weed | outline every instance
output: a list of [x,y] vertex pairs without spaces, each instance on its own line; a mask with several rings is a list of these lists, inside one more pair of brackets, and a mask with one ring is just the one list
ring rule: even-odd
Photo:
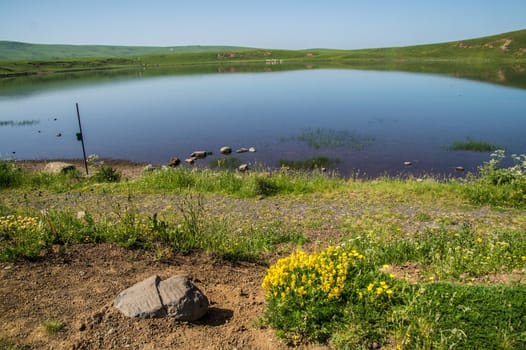
[[498,150],[501,147],[484,141],[475,140],[468,137],[466,140],[453,142],[448,148],[449,150],[456,151],[467,151],[486,152],[490,152]]
[[111,167],[102,165],[97,168],[96,173],[93,175],[93,179],[97,182],[119,182],[121,178],[121,174],[118,171]]
[[315,129],[306,129],[302,131],[300,135],[294,138],[295,140],[306,143],[310,147],[315,148],[313,149],[327,148],[350,147],[355,150],[362,150],[374,141],[374,137],[351,132],[347,130],[337,130],[321,128]]
[[64,329],[65,325],[63,322],[56,320],[46,320],[41,323],[41,324],[47,334],[52,335],[56,334]]
[[22,180],[23,175],[21,170],[17,167],[15,161],[5,160],[0,160],[0,189],[5,188],[14,187],[20,184]]
[[511,155],[515,165],[510,167],[504,168],[500,167],[501,162],[505,159],[505,154],[503,150],[497,150],[491,156],[490,161],[486,162],[479,168],[480,178],[472,178],[470,183],[465,187],[465,193],[469,199],[476,203],[516,207],[520,207],[526,205],[526,155]]
[[340,163],[340,160],[337,158],[331,158],[325,157],[319,156],[321,157],[314,157],[309,159],[303,160],[291,161],[293,160],[285,160],[283,159],[278,162],[281,168],[285,167],[287,168],[299,170],[311,170],[324,168],[328,167],[332,167]]

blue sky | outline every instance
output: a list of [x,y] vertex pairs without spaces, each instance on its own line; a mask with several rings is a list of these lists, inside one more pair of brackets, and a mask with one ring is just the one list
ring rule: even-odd
[[131,45],[166,46],[179,45],[232,45],[256,47],[297,49],[322,47],[348,49],[397,46],[449,41],[470,38],[526,28],[526,0],[349,0],[345,1],[275,0],[242,1],[236,0],[152,0],[148,1],[122,0],[0,0],[0,40],[10,40],[39,43]]

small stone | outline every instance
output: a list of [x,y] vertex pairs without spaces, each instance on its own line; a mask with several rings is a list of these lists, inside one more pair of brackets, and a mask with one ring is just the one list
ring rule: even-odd
[[185,159],[185,161],[188,165],[189,164],[193,165],[195,162],[196,158],[192,157]]
[[236,153],[244,153],[249,152],[249,149],[242,147],[244,148],[240,148],[236,150]]
[[78,331],[85,331],[86,329],[87,328],[85,323],[81,323],[78,329],[80,330]]
[[455,170],[459,172],[462,172],[466,169],[462,166],[458,166],[454,168],[456,169]]
[[232,153],[232,151],[231,147],[225,146],[220,148],[220,153],[224,155],[228,155]]
[[239,171],[242,172],[246,172],[249,168],[248,164],[241,164],[238,168]]
[[169,160],[168,165],[170,167],[177,167],[181,162],[179,158],[177,157],[173,157]]
[[62,134],[60,133],[56,133],[55,137],[56,136],[58,138],[62,136]]
[[85,218],[86,214],[85,211],[78,211],[76,215],[77,219],[81,220],[81,219]]
[[248,150],[249,152],[254,153],[256,152],[256,148],[254,147],[250,147]]
[[405,165],[403,166],[411,166],[412,164],[413,163],[409,161],[405,161],[403,164]]

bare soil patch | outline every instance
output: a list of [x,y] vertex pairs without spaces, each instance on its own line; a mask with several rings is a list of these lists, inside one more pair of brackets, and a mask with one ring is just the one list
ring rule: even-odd
[[[110,244],[89,244],[72,246],[49,253],[41,261],[29,262],[5,263],[0,265],[0,339],[28,349],[188,349],[283,349],[288,347],[277,340],[273,330],[259,327],[258,322],[264,311],[264,293],[260,285],[266,270],[265,266],[249,263],[235,263],[217,262],[207,255],[202,253],[176,257],[166,262],[155,261],[147,252],[129,250]],[[188,276],[208,297],[211,303],[209,311],[205,317],[194,323],[183,323],[170,318],[160,319],[129,319],[112,306],[113,301],[120,291],[156,273],[163,279],[180,274]],[[64,329],[53,335],[47,334],[42,326],[44,320],[56,320],[64,323]],[[305,348],[321,349],[326,347],[312,345]]]

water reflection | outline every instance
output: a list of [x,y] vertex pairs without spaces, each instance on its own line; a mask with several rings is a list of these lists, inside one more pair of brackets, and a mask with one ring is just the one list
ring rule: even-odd
[[[330,165],[345,175],[359,172],[368,176],[407,173],[415,174],[430,173],[457,174],[455,169],[460,165],[470,172],[489,158],[488,152],[450,151],[446,146],[467,137],[505,147],[509,153],[526,153],[526,120],[523,113],[526,108],[526,90],[506,88],[498,85],[432,75],[382,71],[337,69],[286,70],[283,63],[266,67],[285,71],[260,74],[259,66],[239,66],[247,72],[236,74],[217,74],[217,66],[206,67],[213,72],[204,74],[195,67],[187,67],[185,73],[155,75],[155,71],[145,70],[140,77],[134,72],[117,77],[111,75],[89,76],[68,81],[52,81],[50,90],[45,83],[32,85],[30,94],[7,96],[4,89],[0,101],[0,115],[9,116],[9,121],[24,123],[31,116],[43,122],[22,128],[0,127],[0,153],[7,154],[14,151],[20,159],[82,158],[81,147],[76,137],[78,130],[75,103],[79,101],[83,124],[83,134],[88,154],[95,153],[105,157],[164,164],[174,157],[185,160],[193,151],[201,149],[215,152],[206,162],[195,162],[197,166],[233,167],[237,164],[264,164],[278,168],[283,159],[293,166],[309,166],[321,159],[339,159]],[[226,144],[234,149],[255,146],[258,152],[235,155],[240,161],[222,161],[218,150]],[[238,67],[223,66],[225,70]]]
[[24,120],[20,121],[10,120],[3,120],[5,121],[0,120],[0,127],[20,127],[31,126],[40,123],[40,121],[38,120]]

